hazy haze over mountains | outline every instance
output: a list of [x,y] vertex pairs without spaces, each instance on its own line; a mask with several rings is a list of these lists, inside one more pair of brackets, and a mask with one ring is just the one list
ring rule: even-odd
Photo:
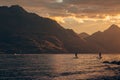
[[112,25],[106,30],[102,32],[99,31],[86,38],[85,38],[88,42],[93,43],[100,46],[101,48],[100,51],[103,51],[101,49],[103,48],[106,50],[102,52],[120,52],[120,28],[116,25],[114,24]]

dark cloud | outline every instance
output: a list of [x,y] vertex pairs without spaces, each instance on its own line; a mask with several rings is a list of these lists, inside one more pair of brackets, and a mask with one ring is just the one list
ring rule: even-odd
[[47,15],[49,14],[51,16],[61,16],[65,17],[66,16],[70,16],[74,14],[77,16],[85,15],[86,16],[90,17],[94,15],[95,16],[97,15],[95,14],[100,14],[102,19],[102,15],[105,14],[107,15],[118,14],[120,13],[120,0],[63,0],[63,2],[61,3],[57,2],[57,0],[0,0],[0,5],[12,5],[17,4],[22,6],[31,11],[36,12],[41,15],[44,15],[44,17],[47,13]]
[[[21,6],[25,8],[27,10],[31,12],[33,12],[39,14],[40,16],[44,16],[49,17],[58,21],[61,21],[61,23],[64,27],[73,29],[77,32],[83,32],[85,31],[91,33],[101,29],[101,30],[106,28],[103,26],[106,26],[111,25],[109,24],[116,22],[114,23],[120,24],[120,15],[117,14],[120,14],[120,0],[63,0],[63,2],[62,2],[58,0],[0,0],[0,4],[1,6],[5,6],[16,5],[16,4]],[[91,27],[95,26],[94,29]],[[82,26],[84,27],[79,27]],[[117,15],[119,16],[116,16]],[[102,26],[104,27],[101,27]]]
[[120,0],[64,0],[64,4],[70,5],[70,6],[67,10],[69,11],[67,12],[73,13],[78,15],[81,14],[85,14],[89,16],[92,14],[109,14],[107,15],[115,14],[119,14],[120,12]]
[[120,4],[120,0],[64,0],[64,3],[70,4],[81,5],[93,5],[102,6],[100,5],[109,6],[118,6]]

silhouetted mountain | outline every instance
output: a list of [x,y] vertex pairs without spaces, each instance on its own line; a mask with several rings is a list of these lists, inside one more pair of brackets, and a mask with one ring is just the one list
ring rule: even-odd
[[[113,24],[114,25],[111,25],[108,29],[103,32],[99,32],[101,31],[95,33],[92,35],[86,38],[87,41],[92,43],[93,45],[93,43],[101,47],[99,51],[105,52],[120,52],[120,29],[117,25]],[[103,50],[104,48],[104,51]]]
[[79,37],[83,39],[89,36],[90,36],[90,35],[84,32],[82,33],[81,34],[80,32]]
[[86,41],[82,40],[74,31],[69,29],[65,29],[59,25],[56,21],[46,18],[41,17],[33,13],[29,13],[26,11],[21,7],[17,5],[13,5],[15,6],[7,7],[6,6],[0,7],[0,51],[2,52],[15,53],[13,52],[22,53],[33,53],[56,52],[73,52],[77,51],[84,52],[88,52],[92,50],[90,46],[91,45],[88,45]]

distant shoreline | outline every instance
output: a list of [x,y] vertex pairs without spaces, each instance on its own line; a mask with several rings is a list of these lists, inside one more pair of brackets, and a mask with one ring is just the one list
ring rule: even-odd
[[[74,54],[75,52],[61,53],[63,52],[59,53],[55,52],[53,53],[49,52],[51,53],[46,53],[42,52],[44,53],[0,53],[1,54]],[[97,53],[77,53],[80,54],[99,54]],[[120,53],[101,53],[104,54],[120,54]]]

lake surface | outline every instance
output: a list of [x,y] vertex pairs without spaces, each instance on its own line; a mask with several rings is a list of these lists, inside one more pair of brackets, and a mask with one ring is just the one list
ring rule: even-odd
[[95,54],[78,54],[78,57],[80,58],[76,59],[74,58],[74,54],[21,54],[17,55],[9,54],[0,54],[0,80],[88,80],[92,79],[91,80],[95,79],[97,80],[101,79],[98,77],[110,77],[115,76],[119,74],[119,71],[116,69],[112,69],[115,68],[119,68],[119,65],[111,64],[103,64],[102,62],[107,60],[108,61],[116,60],[120,60],[120,54],[103,54],[103,58],[101,60],[96,58],[99,55]]

